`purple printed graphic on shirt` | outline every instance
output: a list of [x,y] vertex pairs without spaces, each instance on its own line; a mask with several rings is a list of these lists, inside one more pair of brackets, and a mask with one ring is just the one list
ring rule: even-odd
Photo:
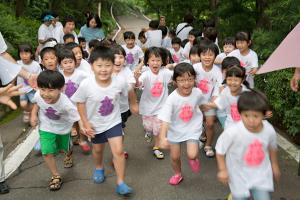
[[60,118],[60,116],[56,114],[57,111],[51,107],[47,108],[46,111],[45,116],[46,116],[50,119],[55,120],[59,120]]
[[66,88],[65,89],[65,94],[69,97],[67,98],[71,98],[72,95],[76,92],[77,88],[76,84],[70,80],[65,84]]
[[134,58],[132,53],[128,53],[126,57],[126,60],[127,64],[133,64],[134,62]]
[[114,109],[114,105],[112,103],[112,99],[110,99],[107,95],[104,99],[104,100],[101,101],[101,105],[98,112],[102,115],[100,116],[106,116],[112,113],[113,109]]

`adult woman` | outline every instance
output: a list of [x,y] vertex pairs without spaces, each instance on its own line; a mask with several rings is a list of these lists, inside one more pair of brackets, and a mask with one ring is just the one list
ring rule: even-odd
[[79,37],[83,37],[86,39],[87,43],[92,40],[95,39],[101,40],[105,38],[105,35],[102,28],[102,23],[98,15],[90,14],[87,19],[87,23],[83,26],[82,26],[80,30]]

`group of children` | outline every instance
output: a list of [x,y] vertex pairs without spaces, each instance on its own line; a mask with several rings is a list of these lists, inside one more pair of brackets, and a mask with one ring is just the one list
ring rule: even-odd
[[[149,143],[154,137],[153,154],[157,159],[164,159],[164,148],[170,149],[171,165],[174,173],[169,180],[170,185],[177,185],[184,179],[181,167],[181,144],[186,143],[188,162],[193,173],[200,172],[199,150],[202,146],[207,157],[215,157],[215,152],[213,147],[214,127],[217,116],[224,130],[216,144],[216,155],[218,163],[218,177],[221,182],[229,184],[233,199],[248,199],[251,190],[254,199],[270,199],[269,192],[273,190],[273,175],[278,178],[280,173],[276,156],[276,134],[274,128],[264,118],[272,116],[266,97],[261,93],[252,89],[254,85],[253,77],[258,69],[257,54],[250,49],[251,43],[250,34],[242,31],[236,34],[236,38],[225,38],[223,47],[224,53],[220,54],[218,46],[208,37],[201,37],[200,31],[191,29],[188,41],[182,48],[182,41],[177,37],[171,38],[171,45],[168,49],[161,47],[161,35],[153,31],[158,23],[150,22],[151,29],[145,33],[149,46],[143,51],[136,43],[134,33],[128,31],[124,33],[124,45],[111,45],[90,41],[90,52],[86,61],[83,57],[82,47],[75,42],[42,49],[40,53],[42,69],[33,58],[33,51],[29,45],[19,45],[20,62],[28,71],[39,74],[37,81],[38,88],[36,92],[23,81],[25,94],[20,98],[24,113],[24,121],[30,121],[32,126],[39,126],[41,151],[52,175],[49,186],[50,190],[60,190],[62,178],[56,166],[55,155],[61,151],[65,152],[64,167],[71,167],[73,163],[70,137],[72,133],[81,135],[79,143],[85,152],[90,151],[89,140],[92,144],[92,151],[95,167],[93,174],[93,181],[98,184],[106,181],[103,160],[104,146],[108,141],[113,157],[113,164],[117,177],[116,192],[121,195],[128,195],[134,190],[125,183],[125,159],[128,155],[124,150],[123,144],[125,123],[132,113],[141,115],[146,138]],[[138,88],[143,93],[138,101],[136,95]]]

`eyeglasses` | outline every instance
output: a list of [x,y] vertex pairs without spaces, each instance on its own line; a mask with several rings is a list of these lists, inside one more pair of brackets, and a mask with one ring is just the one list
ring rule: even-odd
[[195,81],[195,79],[193,78],[190,78],[186,79],[176,79],[176,82],[179,83],[183,83],[187,82],[190,83]]

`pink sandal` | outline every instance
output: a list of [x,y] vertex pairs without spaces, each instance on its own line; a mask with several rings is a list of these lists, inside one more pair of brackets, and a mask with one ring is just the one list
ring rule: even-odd
[[183,177],[179,174],[175,175],[173,175],[169,180],[169,184],[174,185],[178,185],[183,179]]

